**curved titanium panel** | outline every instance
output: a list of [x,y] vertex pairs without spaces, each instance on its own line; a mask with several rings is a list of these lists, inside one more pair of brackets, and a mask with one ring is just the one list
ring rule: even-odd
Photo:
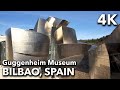
[[28,31],[22,30],[13,30],[11,31],[12,37],[12,42],[13,48],[13,52],[15,52],[27,54],[41,56],[43,55],[44,56],[48,55],[49,45],[49,40],[48,36],[44,35],[40,33],[35,33],[37,32],[26,30]]
[[51,25],[55,22],[55,18],[53,17],[49,17],[45,20],[48,21]]
[[60,27],[56,30],[54,34],[55,38],[58,43],[59,43],[61,40],[63,44],[68,44],[77,43],[77,39],[76,34],[74,29],[67,27],[61,27],[63,26]]
[[54,33],[55,40],[58,42],[63,41],[63,30],[62,26],[58,28]]
[[44,19],[40,19],[42,18],[38,19],[38,20],[34,28],[34,32],[35,31],[39,33],[43,33],[41,34],[47,35],[47,31],[45,30],[45,26],[46,20]]
[[68,21],[60,19],[55,17],[55,22],[53,24],[54,27],[59,28],[61,26],[66,26],[70,23]]
[[45,30],[46,30],[48,37],[51,33],[51,32],[53,24],[52,24],[47,21],[46,21],[45,26]]
[[66,26],[70,23],[68,21],[64,20],[54,17],[48,17],[47,20],[49,22],[54,25],[52,26],[58,28],[61,26]]
[[[7,41],[7,46],[9,47],[9,52],[8,51],[9,55],[12,57],[14,57],[14,52],[15,53],[16,53],[32,56],[43,57],[47,57],[49,53],[49,40],[48,36],[44,35],[40,33],[38,33],[34,31],[29,30],[25,30],[13,28],[10,29],[6,32],[10,32],[7,34],[7,36],[9,39]],[[13,51],[13,54],[10,55],[11,52],[12,51]],[[9,58],[7,59],[11,59],[13,58]],[[10,50],[11,48],[11,51],[10,52]]]
[[68,44],[77,43],[77,39],[76,34],[74,29],[67,27],[63,27],[63,44]]

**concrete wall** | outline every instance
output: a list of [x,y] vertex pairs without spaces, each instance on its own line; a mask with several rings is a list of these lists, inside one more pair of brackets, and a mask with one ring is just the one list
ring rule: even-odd
[[85,44],[60,44],[56,47],[58,47],[58,55],[60,59],[65,58],[70,56],[79,55],[87,55],[88,53],[88,49],[89,49],[91,45]]
[[108,52],[110,53],[108,54],[115,53],[120,53],[120,26],[119,24],[107,38],[105,38],[104,43],[106,44]]
[[109,79],[110,77],[110,65],[109,56],[107,51],[106,46],[105,44],[102,44],[96,47],[91,47],[89,50],[89,70],[90,78],[93,79]]

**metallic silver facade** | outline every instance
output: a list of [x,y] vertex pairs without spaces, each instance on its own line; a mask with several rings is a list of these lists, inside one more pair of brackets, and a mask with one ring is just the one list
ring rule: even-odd
[[77,43],[77,39],[76,34],[74,29],[67,27],[61,27],[56,30],[54,36],[55,34],[55,38],[58,43],[69,44]]
[[40,19],[42,18],[38,19],[38,20],[34,28],[34,32],[35,31],[42,34],[47,35],[48,35],[48,33],[45,29],[45,25],[46,21],[45,19]]
[[59,28],[61,26],[66,26],[70,23],[66,20],[61,19],[54,17],[50,17],[46,20],[50,22],[55,21],[53,23],[53,27]]
[[[7,30],[6,34],[7,38],[6,42],[7,48],[6,52],[7,56],[7,59],[10,60],[17,60],[25,58],[23,57],[26,56],[26,60],[27,58],[27,57],[31,56],[36,57],[48,57],[49,51],[49,40],[48,36],[44,35],[45,34],[38,33],[34,31],[30,30],[20,30],[16,28],[9,28],[11,29]],[[19,58],[19,54],[20,56],[22,58]]]
[[[81,46],[83,45],[77,44],[77,39],[76,34],[74,29],[68,27],[66,26],[70,23],[68,21],[64,20],[54,17],[50,17],[45,20],[46,19],[38,19],[38,20],[33,30],[24,30],[16,28],[10,28],[6,33],[7,38],[6,39],[6,47],[7,47],[6,51],[7,59],[10,60],[26,60],[32,58],[35,60],[36,59],[49,58],[49,43],[51,46],[51,59],[57,59],[54,57],[58,56],[61,58],[65,58],[65,57],[77,55],[82,53],[82,49],[78,49],[80,48],[84,48]],[[67,49],[71,47],[71,45],[74,46],[73,49],[69,49],[69,50]],[[59,45],[60,44],[62,45]],[[68,54],[70,55],[67,55]]]

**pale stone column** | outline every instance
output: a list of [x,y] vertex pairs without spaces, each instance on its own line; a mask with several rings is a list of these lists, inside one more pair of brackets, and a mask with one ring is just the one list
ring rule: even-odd
[[93,79],[110,79],[110,62],[108,52],[106,48],[106,46],[104,43],[96,47],[92,47],[89,51],[89,62],[90,72],[89,70],[90,78]]

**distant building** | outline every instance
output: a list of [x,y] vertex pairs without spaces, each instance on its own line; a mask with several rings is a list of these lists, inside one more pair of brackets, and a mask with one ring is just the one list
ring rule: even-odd
[[0,42],[5,41],[6,41],[6,36],[0,35]]
[[35,30],[33,29],[28,29],[31,30]]

